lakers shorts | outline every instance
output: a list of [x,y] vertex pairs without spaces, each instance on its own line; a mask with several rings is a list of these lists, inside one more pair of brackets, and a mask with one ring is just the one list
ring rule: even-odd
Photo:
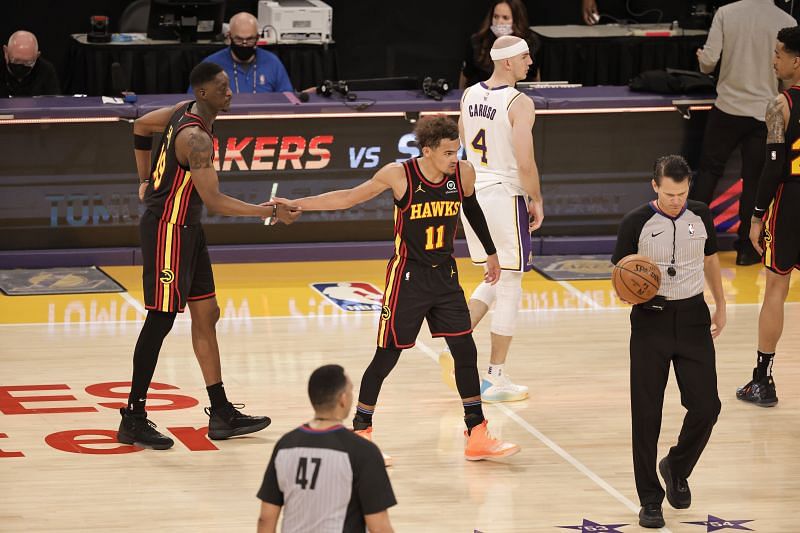
[[[492,239],[497,250],[498,257],[502,270],[525,272],[532,269],[532,248],[527,205],[524,197],[516,194],[501,182],[476,191],[477,198],[486,219]],[[472,262],[476,264],[486,264],[487,256],[481,243],[462,212],[461,216]]]
[[778,274],[787,274],[794,268],[800,269],[800,181],[780,183],[775,196],[768,210],[765,223],[763,246],[764,250],[763,261],[766,268]]
[[143,284],[145,307],[149,310],[168,312],[183,312],[187,302],[215,297],[215,288],[212,269],[204,232],[201,225],[179,225],[161,221],[148,210],[142,217],[140,224],[141,243],[143,264]]
[[443,263],[435,267],[409,260],[404,257],[396,256],[389,261],[387,269],[387,278],[382,311],[379,323],[378,346],[385,348],[393,346],[401,349],[413,347],[424,320],[426,320],[433,337],[458,336],[471,333],[470,315],[464,293],[459,283],[456,261],[452,257]]

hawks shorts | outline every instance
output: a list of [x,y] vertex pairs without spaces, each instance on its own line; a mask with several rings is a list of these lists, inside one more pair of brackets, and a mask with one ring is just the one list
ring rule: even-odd
[[800,182],[794,181],[780,184],[773,200],[767,212],[764,235],[764,249],[763,262],[766,267],[777,274],[787,274],[794,268],[800,269]]
[[201,225],[184,226],[161,221],[148,210],[142,217],[140,224],[141,243],[143,263],[143,286],[146,309],[167,312],[183,312],[187,301],[200,300],[216,296],[212,269],[204,232]]
[[413,348],[424,318],[427,322],[433,337],[466,335],[471,332],[470,316],[464,293],[459,283],[456,261],[452,257],[436,267],[415,262],[403,257],[396,256],[389,261],[387,269],[387,280],[381,317],[379,323],[378,346],[385,348],[392,346],[399,348]]
[[[525,198],[512,192],[501,182],[476,191],[477,198],[486,219],[492,239],[497,250],[498,257],[502,270],[525,272],[532,269],[532,254],[531,235],[529,229],[529,218]],[[461,216],[472,262],[476,264],[485,264],[487,256],[481,243],[462,212]]]

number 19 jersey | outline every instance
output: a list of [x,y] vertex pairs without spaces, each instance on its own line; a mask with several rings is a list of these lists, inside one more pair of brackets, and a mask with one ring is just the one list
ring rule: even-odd
[[491,184],[506,183],[518,190],[518,194],[524,194],[518,175],[518,169],[512,146],[512,128],[509,119],[509,108],[522,93],[510,86],[488,87],[483,81],[466,89],[462,97],[460,109],[464,133],[465,151],[469,162],[473,164],[476,171],[476,188],[480,189]]

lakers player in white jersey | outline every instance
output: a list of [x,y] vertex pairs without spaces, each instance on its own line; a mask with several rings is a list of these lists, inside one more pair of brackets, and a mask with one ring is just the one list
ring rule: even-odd
[[[461,140],[469,160],[476,170],[476,192],[497,249],[502,272],[499,282],[495,286],[483,282],[474,291],[469,302],[472,328],[478,324],[494,303],[495,308],[491,328],[491,354],[487,375],[480,386],[483,402],[515,401],[528,398],[528,387],[514,384],[505,372],[504,366],[512,339],[522,294],[522,274],[532,268],[531,232],[540,227],[543,219],[543,207],[538,169],[535,161],[532,133],[535,116],[535,108],[532,100],[514,88],[517,82],[524,79],[532,62],[526,41],[513,35],[496,39],[491,51],[494,69],[490,79],[467,88],[462,98],[459,125]],[[487,257],[468,221],[463,221],[472,262],[485,265]],[[440,360],[444,367],[451,358],[444,353]]]

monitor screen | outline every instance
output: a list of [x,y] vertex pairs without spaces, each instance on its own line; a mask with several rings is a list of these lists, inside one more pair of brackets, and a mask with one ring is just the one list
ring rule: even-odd
[[150,0],[150,9],[148,23],[147,37],[156,40],[178,40],[184,42],[194,42],[198,40],[211,40],[221,33],[225,9],[225,0]]

